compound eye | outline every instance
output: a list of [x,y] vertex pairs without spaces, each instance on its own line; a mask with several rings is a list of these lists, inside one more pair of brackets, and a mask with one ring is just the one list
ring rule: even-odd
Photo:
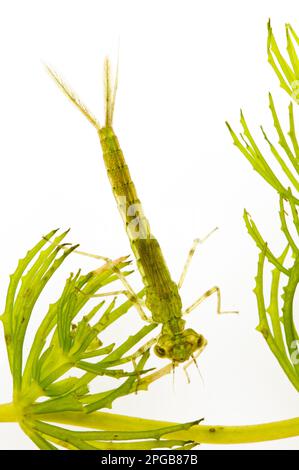
[[165,349],[159,346],[155,346],[154,350],[155,350],[156,355],[159,357],[165,357],[166,353]]
[[201,335],[200,335],[197,341],[197,347],[199,348],[203,346],[204,342],[204,337]]

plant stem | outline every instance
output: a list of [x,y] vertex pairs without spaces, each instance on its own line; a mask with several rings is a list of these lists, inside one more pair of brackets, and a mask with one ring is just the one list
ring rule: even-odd
[[[237,444],[269,441],[299,436],[299,417],[295,418],[262,424],[238,426],[206,425],[197,425],[188,430],[171,433],[168,437],[172,439],[193,440],[201,443],[210,444]],[[90,429],[126,431],[138,431],[156,429],[168,426],[174,425],[175,423],[140,418],[110,413],[100,412],[95,412],[88,414],[81,412],[60,412],[62,413],[40,414],[33,416],[41,420],[56,423],[90,428]],[[18,422],[22,417],[13,403],[0,404],[0,422]]]
[[17,422],[19,418],[19,414],[17,409],[13,403],[9,403],[5,404],[0,404],[0,422]]
[[[291,419],[255,425],[241,426],[201,425],[196,425],[189,430],[176,432],[171,434],[171,439],[177,439],[192,440],[203,443],[212,444],[236,444],[267,441],[299,436],[299,418]],[[99,412],[95,412],[91,414],[72,412],[65,412],[63,413],[54,413],[47,415],[39,415],[39,419],[51,422],[80,426],[96,429],[125,431],[136,430],[148,430],[173,425],[174,423],[139,418],[109,413]]]

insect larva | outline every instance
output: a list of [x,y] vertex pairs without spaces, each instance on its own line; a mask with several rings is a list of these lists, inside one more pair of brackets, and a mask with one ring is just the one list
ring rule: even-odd
[[[208,297],[214,293],[218,295],[218,312],[221,313],[220,296],[220,291],[217,286],[210,289],[188,308],[183,312],[181,298],[179,292],[185,277],[187,269],[197,244],[201,240],[196,240],[190,252],[182,275],[178,284],[173,281],[157,239],[152,234],[148,221],[145,216],[121,148],[112,126],[116,91],[117,87],[117,79],[111,87],[110,63],[106,58],[104,67],[105,87],[105,125],[101,126],[97,120],[88,110],[76,96],[74,92],[52,70],[48,69],[50,74],[69,99],[74,103],[97,130],[102,148],[104,161],[112,190],[125,225],[127,234],[145,287],[145,305],[151,313],[153,322],[162,324],[162,329],[154,349],[158,356],[170,359],[174,363],[181,363],[188,360],[203,349],[207,342],[203,335],[190,328],[185,329],[184,313],[189,313]],[[144,319],[146,318],[141,301],[135,296],[138,309]],[[132,296],[132,291],[127,282],[127,287]]]

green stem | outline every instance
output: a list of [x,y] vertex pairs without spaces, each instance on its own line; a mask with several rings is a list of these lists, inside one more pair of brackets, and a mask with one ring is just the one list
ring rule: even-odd
[[17,422],[19,419],[19,414],[17,409],[13,403],[9,403],[5,404],[0,404],[0,422]]
[[[170,439],[191,440],[207,444],[238,444],[269,441],[299,436],[299,417],[290,419],[262,424],[238,426],[202,425],[196,425],[188,430],[175,432],[168,436]],[[161,428],[174,425],[175,423],[145,419],[137,417],[126,416],[112,413],[96,412],[89,414],[82,412],[60,412],[62,413],[39,414],[38,418],[44,421],[89,428],[92,429],[126,431],[141,431]],[[22,417],[13,403],[0,404],[0,422],[18,422]]]
[[[244,426],[198,425],[187,431],[181,431],[173,433],[167,437],[173,439],[177,439],[192,440],[203,443],[210,444],[236,444],[267,441],[299,436],[299,418],[290,419],[263,424]],[[148,430],[173,425],[174,423],[144,419],[137,417],[131,417],[112,413],[96,412],[89,414],[73,412],[65,412],[48,415],[39,415],[39,419],[51,422],[86,427],[95,429],[108,430],[128,431],[133,430]]]

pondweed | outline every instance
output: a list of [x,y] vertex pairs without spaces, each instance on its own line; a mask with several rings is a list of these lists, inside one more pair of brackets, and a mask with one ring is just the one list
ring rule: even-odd
[[[135,332],[119,345],[101,343],[98,336],[127,312],[133,304],[129,300],[116,308],[115,299],[106,306],[103,300],[84,315],[80,312],[90,299],[90,295],[105,288],[117,278],[116,269],[128,276],[126,257],[119,259],[85,275],[79,273],[70,275],[58,299],[52,303],[37,329],[27,359],[23,357],[24,345],[28,324],[37,301],[47,283],[63,262],[77,247],[62,243],[67,232],[57,235],[57,231],[52,231],[30,250],[24,258],[19,261],[17,268],[11,276],[2,320],[13,383],[13,401],[9,403],[0,405],[0,422],[17,422],[28,436],[41,450],[53,450],[59,448],[89,450],[129,450],[161,448],[190,449],[200,442],[215,444],[254,442],[295,436],[299,434],[299,418],[253,426],[198,425],[199,420],[183,424],[178,424],[119,415],[100,411],[111,407],[116,399],[134,392],[146,391],[150,384],[172,370],[172,364],[153,372],[146,368],[151,341],[147,341],[132,354],[132,349],[158,325],[152,323]],[[89,383],[98,376],[109,376],[117,381],[114,388],[93,393],[89,393]],[[69,425],[80,427],[79,432],[60,426]],[[81,371],[81,376],[75,373],[75,369]]]
[[[163,448],[190,449],[199,443],[219,444],[246,443],[286,438],[299,435],[299,418],[257,425],[243,426],[198,425],[199,420],[184,424],[177,424],[119,415],[102,411],[112,407],[116,399],[132,393],[146,391],[151,383],[172,370],[172,363],[162,369],[153,372],[147,365],[153,341],[146,338],[158,325],[151,323],[132,333],[125,341],[102,343],[99,336],[121,317],[128,314],[128,310],[136,304],[136,299],[130,299],[117,307],[115,299],[107,302],[108,296],[83,315],[91,295],[102,292],[121,275],[125,277],[129,275],[127,258],[121,258],[113,262],[109,261],[100,268],[86,274],[79,272],[70,275],[55,302],[51,304],[37,329],[28,356],[24,355],[24,341],[28,332],[28,326],[35,305],[47,283],[66,258],[78,248],[64,242],[67,232],[60,234],[53,230],[33,247],[19,263],[15,272],[11,275],[2,320],[13,385],[12,403],[0,405],[0,422],[18,422],[24,431],[40,449],[142,449]],[[283,184],[263,156],[250,132],[242,114],[243,133],[241,139],[229,128],[235,143],[256,170],[279,193],[279,215],[286,246],[280,256],[275,257],[247,212],[244,215],[247,228],[260,250],[255,292],[257,297],[260,320],[258,327],[294,386],[299,390],[299,368],[296,362],[298,337],[293,320],[293,301],[299,275],[298,244],[291,233],[299,233],[299,220],[297,212],[298,170],[299,147],[296,136],[292,103],[289,108],[289,142],[281,127],[271,95],[270,107],[283,155],[262,131],[272,153],[288,179],[289,184]],[[284,89],[296,100],[296,82],[299,78],[299,60],[292,40],[298,44],[298,39],[291,27],[287,26],[288,51],[291,66],[284,60],[277,46],[269,23],[268,58]],[[266,310],[264,295],[264,265],[266,260],[274,266],[269,306]],[[88,385],[98,376],[108,376],[115,380],[114,388],[91,393]],[[295,230],[290,230],[288,217],[285,211],[286,204]],[[79,426],[78,432],[62,426]],[[280,287],[282,275],[286,281],[282,291]],[[283,306],[278,302],[282,293]],[[144,292],[137,294],[142,297]]]
[[[102,408],[111,408],[115,399],[139,390],[146,390],[149,384],[161,375],[164,371],[148,375],[149,369],[145,369],[149,354],[148,342],[132,354],[131,349],[141,341],[156,327],[155,323],[146,326],[135,332],[121,344],[103,344],[98,336],[113,323],[127,313],[132,304],[129,300],[117,307],[115,297],[107,306],[104,299],[83,316],[81,312],[91,296],[117,279],[116,272],[120,270],[125,277],[129,272],[125,270],[129,263],[124,257],[86,274],[77,273],[69,276],[58,300],[50,305],[35,334],[28,357],[24,359],[24,342],[29,321],[35,305],[45,286],[63,262],[77,247],[63,243],[67,232],[57,235],[57,231],[52,231],[31,249],[24,258],[19,261],[16,271],[11,275],[6,300],[5,310],[1,318],[3,324],[8,356],[13,383],[13,403],[0,406],[0,420],[10,419],[17,420],[24,431],[40,449],[54,449],[56,444],[63,447],[75,449],[125,449],[132,448],[132,441],[136,441],[133,447],[148,449],[155,447],[191,448],[196,442],[182,439],[176,440],[163,438],[170,432],[187,429],[196,423],[191,423],[147,431],[127,432],[120,432],[116,430],[109,432],[81,432],[67,430],[44,422],[41,416],[54,414],[60,421],[64,419],[65,413],[76,412],[78,417],[77,424],[81,425],[82,417]],[[114,388],[97,393],[90,393],[88,387],[91,381],[97,376],[107,376],[115,379],[116,384]],[[71,375],[75,369],[81,371],[81,376]]]
[[[289,128],[287,132],[283,129],[271,94],[269,94],[269,106],[275,130],[277,134],[278,146],[271,142],[262,126],[261,131],[272,155],[280,167],[287,183],[282,183],[280,178],[271,167],[250,131],[244,116],[241,111],[241,124],[243,130],[239,138],[228,124],[234,143],[247,159],[253,167],[278,194],[279,200],[279,216],[282,234],[285,240],[285,247],[280,255],[274,255],[247,211],[244,211],[244,219],[249,233],[260,250],[256,280],[256,285],[254,290],[257,300],[259,319],[257,330],[262,333],[273,353],[295,388],[299,391],[299,376],[298,335],[295,324],[294,311],[294,298],[299,278],[299,246],[298,242],[299,228],[298,206],[299,176],[299,147],[296,133],[293,104],[289,103]],[[296,103],[299,87],[299,60],[296,49],[299,44],[298,37],[290,25],[286,24],[287,50],[289,63],[284,58],[277,45],[269,20],[268,27],[268,60],[279,79],[281,87],[291,96]],[[273,266],[270,296],[266,304],[265,298],[264,271],[266,259]]]

